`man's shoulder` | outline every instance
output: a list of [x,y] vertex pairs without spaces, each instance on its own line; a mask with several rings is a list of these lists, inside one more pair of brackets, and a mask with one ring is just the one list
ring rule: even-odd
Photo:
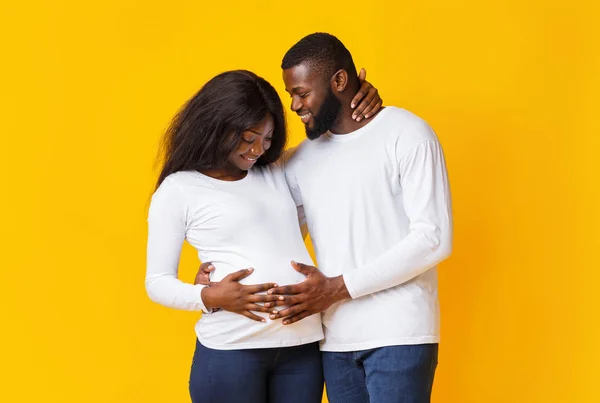
[[314,140],[304,139],[302,142],[295,146],[288,148],[282,153],[281,160],[284,166],[286,167],[297,164],[298,162],[308,154],[315,145],[318,140]]
[[398,107],[393,106],[389,106],[379,113],[383,114],[382,118],[382,122],[385,124],[391,125],[400,129],[409,128],[413,126],[423,125],[427,125],[427,123],[423,118],[412,112],[406,109]]
[[395,139],[400,142],[405,146],[423,141],[438,141],[435,133],[426,120],[412,112],[398,107],[387,107],[383,122]]

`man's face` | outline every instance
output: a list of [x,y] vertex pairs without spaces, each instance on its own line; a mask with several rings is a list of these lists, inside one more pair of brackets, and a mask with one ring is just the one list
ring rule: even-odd
[[329,130],[334,125],[340,114],[341,110],[341,101],[335,96],[328,78],[320,77],[318,74],[312,73],[310,67],[303,63],[297,66],[283,70],[283,78],[286,88],[292,99],[291,110],[298,114],[305,126],[307,137],[312,140],[317,138]]

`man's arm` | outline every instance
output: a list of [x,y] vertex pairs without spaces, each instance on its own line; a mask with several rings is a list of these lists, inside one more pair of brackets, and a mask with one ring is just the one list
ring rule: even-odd
[[[445,259],[450,255],[452,246],[452,225],[450,192],[443,152],[438,141],[434,139],[421,141],[402,156],[399,162],[399,169],[405,210],[410,222],[410,233],[381,256],[365,266],[346,272],[343,276],[345,284],[352,298],[357,298],[402,284],[421,274]],[[423,123],[421,130],[432,130]]]
[[284,172],[286,182],[291,195],[296,205],[299,226],[303,237],[305,240],[308,233],[308,227],[301,194],[294,171],[295,169],[293,160],[295,157],[299,147],[292,147],[283,152],[278,162]]
[[410,222],[410,233],[393,246],[385,253],[367,265],[353,269],[340,276],[329,278],[312,266],[304,266],[302,273],[311,273],[304,282],[296,285],[279,287],[268,292],[274,294],[292,294],[286,300],[294,305],[271,316],[272,319],[287,317],[283,322],[292,323],[312,314],[322,311],[338,301],[349,298],[357,298],[402,284],[423,273],[449,256],[452,242],[452,225],[450,192],[443,153],[440,145],[434,133],[426,123],[421,122],[412,129],[424,132],[423,138],[398,157],[398,165],[405,209]]

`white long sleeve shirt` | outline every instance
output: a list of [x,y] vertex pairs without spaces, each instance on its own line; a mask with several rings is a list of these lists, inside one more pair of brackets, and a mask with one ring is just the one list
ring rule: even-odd
[[304,210],[319,268],[328,276],[342,275],[352,299],[335,304],[323,314],[325,338],[321,348],[325,351],[352,351],[392,345],[439,343],[439,314],[436,265],[450,255],[452,239],[451,199],[443,152],[436,135],[426,122],[406,110],[388,106],[362,128],[346,135],[326,134],[313,141],[306,140],[286,157],[286,177],[297,206]]
[[[242,280],[241,284],[254,284],[274,282],[280,285],[299,283],[306,278],[291,267],[291,260],[313,264],[304,244],[299,226],[296,207],[288,189],[281,166],[254,167],[243,180],[230,182],[215,179],[197,172],[179,172],[168,176],[153,195],[148,216],[148,230],[146,287],[149,298],[158,303],[172,308],[207,312],[200,295],[203,286],[187,284],[178,279],[178,267],[182,243],[186,240],[197,250],[200,261],[211,262],[215,267],[210,280],[219,282],[229,273],[251,267],[255,269],[250,276]],[[215,313],[202,315],[195,328],[198,339],[206,347],[223,350],[238,349],[286,347],[314,342],[323,339],[320,315],[313,315],[292,325],[282,326],[282,320],[271,320],[266,313],[253,312],[267,319],[265,323],[257,322],[238,314],[221,310]]]

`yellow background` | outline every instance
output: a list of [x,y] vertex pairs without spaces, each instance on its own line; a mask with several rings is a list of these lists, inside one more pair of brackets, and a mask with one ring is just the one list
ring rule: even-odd
[[[454,255],[440,267],[443,338],[434,392],[434,403],[541,403],[600,402],[598,382],[600,351],[598,270],[600,194],[598,190],[600,61],[598,4],[591,1],[378,1],[226,1],[222,2],[106,0],[102,2],[62,1],[3,2],[0,7],[1,67],[1,240],[0,323],[1,373],[0,402],[185,402],[197,314],[170,310],[150,303],[144,291],[146,210],[156,172],[153,167],[158,139],[179,106],[212,76],[227,69],[248,68],[269,79],[288,103],[280,76],[279,61],[292,43],[313,31],[328,31],[340,37],[380,91],[386,104],[404,107],[427,119],[438,133],[446,152],[453,194],[455,225]],[[181,276],[191,282],[198,261],[190,247],[185,248]],[[291,143],[297,144],[305,135],[297,117],[290,115]]]

